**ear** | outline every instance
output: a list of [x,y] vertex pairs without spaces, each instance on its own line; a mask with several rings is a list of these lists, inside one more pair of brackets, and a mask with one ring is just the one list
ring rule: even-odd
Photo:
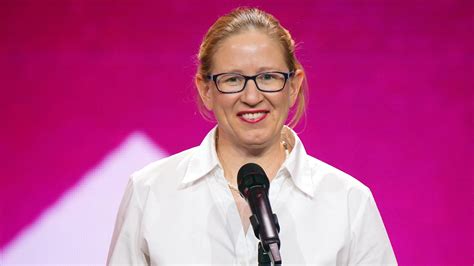
[[290,107],[294,107],[293,106],[295,103],[299,93],[301,89],[301,87],[305,77],[304,71],[300,69],[296,70],[293,76],[290,80]]
[[206,108],[211,112],[213,107],[212,102],[212,90],[211,83],[206,79],[199,74],[197,74],[195,80],[195,84],[198,90],[201,99]]

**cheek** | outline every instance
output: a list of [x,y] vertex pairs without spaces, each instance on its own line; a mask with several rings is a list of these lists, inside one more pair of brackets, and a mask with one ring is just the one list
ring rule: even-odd
[[291,102],[292,98],[289,93],[289,91],[285,91],[285,92],[281,94],[278,98],[279,107],[282,111],[286,111],[287,112],[289,108],[290,108],[292,103]]
[[233,112],[233,107],[236,100],[234,96],[233,98],[232,95],[225,95],[219,94],[221,95],[213,95],[213,98],[212,103],[213,107],[212,111],[217,115],[223,115],[228,114]]
[[285,119],[288,115],[290,107],[290,97],[289,93],[285,92],[280,95],[276,96],[271,99],[271,102],[274,103],[274,107],[277,111],[278,117],[278,119]]

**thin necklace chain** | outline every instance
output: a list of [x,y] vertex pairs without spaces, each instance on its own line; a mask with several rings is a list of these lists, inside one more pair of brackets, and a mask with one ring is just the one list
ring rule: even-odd
[[[285,160],[287,159],[289,155],[288,144],[284,141],[282,139],[281,144],[283,147],[285,151]],[[236,191],[238,193],[240,193],[239,189],[234,185],[230,183],[230,181],[226,179],[228,185],[230,189]]]

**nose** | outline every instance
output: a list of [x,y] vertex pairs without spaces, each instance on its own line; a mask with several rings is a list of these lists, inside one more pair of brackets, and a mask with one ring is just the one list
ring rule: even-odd
[[259,103],[263,101],[264,97],[261,91],[259,91],[256,85],[256,80],[250,80],[252,79],[248,80],[246,85],[240,98],[242,102],[250,106],[255,106],[259,104]]

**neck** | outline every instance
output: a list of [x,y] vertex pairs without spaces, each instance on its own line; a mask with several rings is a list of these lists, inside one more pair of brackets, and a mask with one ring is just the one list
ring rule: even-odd
[[286,157],[286,151],[284,146],[283,146],[281,138],[276,138],[267,145],[263,147],[247,147],[230,142],[223,138],[217,137],[216,140],[216,146],[217,154],[224,171],[224,175],[230,184],[237,186],[237,174],[241,166],[251,162],[260,165],[265,171],[270,181],[274,178]]

